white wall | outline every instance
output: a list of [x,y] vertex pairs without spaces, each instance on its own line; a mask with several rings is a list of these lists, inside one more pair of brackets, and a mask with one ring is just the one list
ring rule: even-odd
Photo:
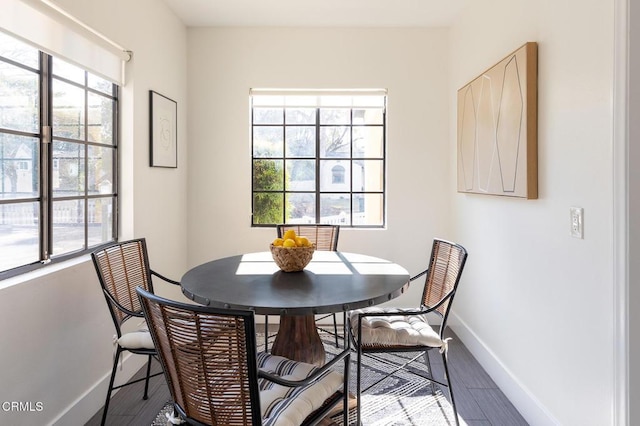
[[[127,82],[121,92],[122,132],[121,147],[121,208],[122,238],[147,237],[152,267],[171,277],[179,278],[186,269],[187,152],[186,109],[187,104],[186,55],[186,28],[160,0],[97,0],[85,1],[59,0],[59,4],[80,19],[120,44],[134,51],[134,59],[127,66]],[[2,281],[0,292],[0,322],[3,326],[0,356],[0,401],[20,401],[43,402],[43,410],[39,412],[19,413],[0,412],[0,424],[23,425],[46,424],[82,424],[103,406],[113,354],[112,337],[115,332],[90,259],[87,255],[77,260],[47,267],[37,272]],[[148,145],[149,93],[150,88],[178,101],[178,169],[149,168]],[[145,357],[132,357],[125,362],[120,378],[133,373],[142,365]],[[181,297],[179,290],[157,285],[159,294]]]
[[[426,265],[432,237],[449,237],[449,190],[441,182],[448,177],[451,166],[448,121],[449,107],[447,66],[449,59],[447,30],[393,29],[314,29],[218,28],[220,29],[189,29],[189,111],[190,151],[189,182],[189,264],[194,265],[208,260],[249,251],[264,251],[275,236],[275,229],[251,228],[251,154],[249,88],[388,88],[388,230],[342,230],[340,238],[340,250],[361,252],[402,262],[413,274]],[[416,303],[408,297],[404,303]]]
[[[482,2],[470,2],[451,30],[451,100],[459,88],[527,41],[537,41],[539,45],[538,111],[539,199],[530,201],[488,196],[457,194],[454,199],[455,238],[466,246],[470,253],[464,284],[456,302],[455,330],[531,424],[604,425],[613,423],[613,363],[616,346],[613,338],[612,133],[613,43],[613,1],[487,0]],[[585,231],[583,240],[569,237],[569,206],[584,207]],[[455,129],[455,110],[451,105],[450,128]],[[452,172],[448,190],[455,191],[455,177]],[[452,129],[451,150],[455,151],[455,133]]]

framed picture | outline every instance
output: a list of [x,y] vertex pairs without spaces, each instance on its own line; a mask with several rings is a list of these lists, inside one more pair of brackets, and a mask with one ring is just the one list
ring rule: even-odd
[[538,165],[537,150],[537,42],[528,42],[463,87],[457,92],[458,192],[496,195],[529,199],[538,199],[537,172]]
[[156,92],[150,90],[150,166],[154,167],[177,168],[177,103],[174,101]]

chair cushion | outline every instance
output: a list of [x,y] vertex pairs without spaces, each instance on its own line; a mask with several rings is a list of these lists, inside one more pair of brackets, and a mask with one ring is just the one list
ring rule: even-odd
[[[298,387],[288,387],[276,384],[265,379],[259,379],[260,392],[261,412],[263,419],[263,425],[296,426],[302,424],[303,420],[316,410],[321,407],[326,400],[343,386],[343,375],[335,371],[330,371],[311,384]],[[317,370],[316,366],[261,352],[257,356],[259,369],[269,373],[275,374],[289,380],[300,380],[309,376]]]
[[117,344],[126,349],[154,349],[155,347],[147,325],[145,321],[142,321],[138,326],[138,330],[122,334],[120,338],[114,337]]
[[429,324],[425,315],[384,315],[392,312],[397,313],[402,313],[403,309],[389,308],[378,308],[374,307],[350,311],[349,316],[353,334],[357,340],[358,326],[358,315],[365,313],[376,313],[380,315],[362,317],[361,343],[365,346],[370,345],[415,346],[442,347],[444,343],[438,334]]

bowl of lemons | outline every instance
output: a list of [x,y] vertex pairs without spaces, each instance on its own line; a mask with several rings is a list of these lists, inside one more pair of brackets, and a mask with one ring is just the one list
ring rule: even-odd
[[287,230],[281,238],[277,238],[270,244],[270,248],[274,261],[283,272],[293,272],[302,271],[308,265],[312,258],[315,247],[306,237],[296,235],[295,230]]

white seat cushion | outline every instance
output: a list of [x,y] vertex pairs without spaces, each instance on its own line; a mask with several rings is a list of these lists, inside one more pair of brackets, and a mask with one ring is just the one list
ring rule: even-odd
[[122,334],[120,338],[114,335],[115,340],[122,348],[129,349],[154,349],[155,347],[147,325],[145,320],[138,324],[138,330]]
[[[343,375],[335,371],[330,371],[312,384],[298,387],[288,387],[276,384],[265,379],[259,379],[261,410],[264,426],[298,426],[313,412],[322,406],[326,399],[343,387]],[[289,380],[301,380],[311,375],[319,367],[309,364],[295,361],[261,352],[258,356],[258,369],[274,374]]]
[[384,314],[392,312],[402,312],[402,309],[388,308],[366,308],[349,312],[353,334],[357,339],[358,327],[358,315],[364,313],[375,313],[379,315],[362,317],[362,329],[360,338],[363,345],[374,345],[425,346],[441,348],[445,344],[429,324],[425,315],[399,315],[389,316]]

